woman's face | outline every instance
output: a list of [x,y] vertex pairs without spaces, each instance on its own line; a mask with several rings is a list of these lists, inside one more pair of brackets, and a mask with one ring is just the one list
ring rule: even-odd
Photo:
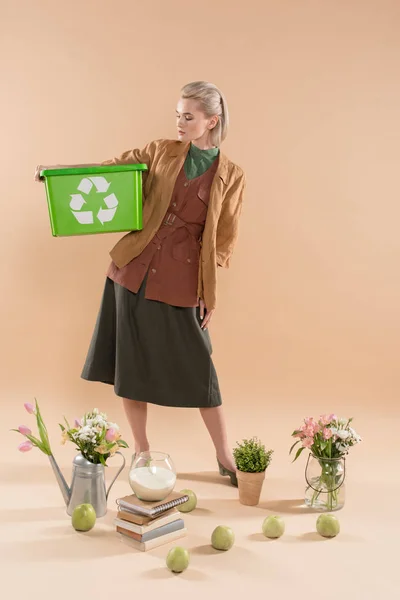
[[176,116],[178,135],[178,140],[187,142],[192,141],[201,147],[205,146],[212,147],[209,143],[208,139],[210,130],[215,126],[218,120],[218,116],[207,118],[204,113],[200,110],[198,101],[191,99],[183,99],[181,98],[177,105],[176,112]]

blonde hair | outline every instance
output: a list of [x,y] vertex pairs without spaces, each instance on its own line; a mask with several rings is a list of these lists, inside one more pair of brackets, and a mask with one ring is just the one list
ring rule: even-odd
[[217,115],[218,121],[215,127],[209,131],[209,135],[210,143],[214,146],[219,147],[226,137],[228,132],[229,122],[229,116],[227,102],[223,94],[214,84],[203,81],[195,81],[184,86],[181,90],[181,97],[184,99],[192,99],[198,101],[202,110],[207,118]]

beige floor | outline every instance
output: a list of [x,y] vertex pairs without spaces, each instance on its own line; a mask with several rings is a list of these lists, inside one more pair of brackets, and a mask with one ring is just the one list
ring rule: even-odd
[[[258,434],[274,453],[258,507],[245,507],[239,503],[237,491],[218,475],[211,445],[196,411],[151,407],[149,429],[154,449],[169,451],[176,463],[179,474],[176,489],[192,488],[198,496],[198,509],[185,517],[189,535],[180,542],[191,551],[191,564],[184,573],[175,576],[165,568],[165,556],[174,543],[143,553],[127,547],[117,539],[112,523],[116,497],[130,492],[125,470],[110,493],[108,514],[88,534],[76,533],[72,528],[59,491],[45,456],[36,451],[21,456],[14,448],[19,441],[16,433],[6,432],[7,450],[2,452],[0,509],[2,589],[10,592],[2,598],[34,598],[63,600],[69,598],[116,598],[169,597],[185,593],[191,598],[257,594],[267,597],[371,599],[400,597],[398,559],[399,519],[398,502],[400,487],[397,450],[392,442],[399,426],[399,414],[392,411],[378,416],[370,409],[363,409],[361,403],[336,405],[331,408],[343,416],[355,415],[354,426],[364,439],[348,458],[347,496],[345,508],[336,514],[341,522],[341,534],[333,540],[322,539],[315,531],[316,514],[302,507],[305,455],[292,465],[287,453],[291,443],[290,433],[299,423],[300,416],[329,411],[331,406],[318,407],[318,402],[304,404],[305,410],[278,401],[273,409],[259,397],[252,410],[245,411],[231,389],[232,400],[225,407],[233,446],[236,439]],[[53,444],[53,451],[69,479],[74,451],[73,446],[59,446],[57,426],[61,411],[50,404],[44,406]],[[210,533],[217,524],[228,524],[235,530],[236,544],[226,553],[215,552],[210,545]],[[286,533],[280,540],[270,541],[261,535],[261,523],[268,514],[281,514],[286,521]],[[124,426],[122,410],[105,386],[99,386],[99,407]],[[7,429],[30,420],[18,401],[7,414]],[[70,403],[72,419],[79,407],[77,400]],[[107,474],[110,479],[117,468],[112,467]]]

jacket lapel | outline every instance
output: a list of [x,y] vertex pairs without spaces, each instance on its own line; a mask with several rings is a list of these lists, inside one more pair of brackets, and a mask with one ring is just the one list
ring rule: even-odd
[[[167,154],[170,158],[175,157],[182,159],[176,162],[180,167],[177,171],[176,176],[177,176],[184,163],[190,146],[190,142],[186,142],[174,141],[167,150]],[[225,185],[227,185],[228,179],[228,159],[224,153],[220,151],[219,156],[219,162],[215,177],[219,177],[223,181]]]

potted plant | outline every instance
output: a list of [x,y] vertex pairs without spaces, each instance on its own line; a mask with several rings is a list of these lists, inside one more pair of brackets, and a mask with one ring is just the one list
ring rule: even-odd
[[273,450],[265,450],[265,447],[257,437],[249,439],[243,439],[241,443],[237,442],[237,447],[232,450],[236,465],[236,474],[238,482],[239,495],[239,499],[242,504],[254,506],[258,504],[262,487],[265,477],[265,472],[271,461]]

